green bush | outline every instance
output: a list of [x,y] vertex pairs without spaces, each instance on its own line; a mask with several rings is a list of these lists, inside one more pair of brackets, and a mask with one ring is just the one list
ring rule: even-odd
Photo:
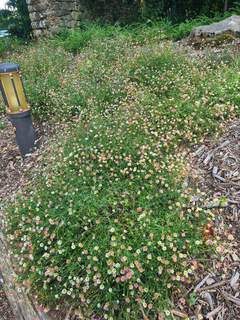
[[26,1],[27,0],[17,0],[12,2],[12,7],[16,10],[13,10],[12,15],[9,17],[7,30],[8,29],[9,30],[11,34],[20,38],[27,39],[29,39],[31,35],[31,31],[32,31],[28,8]]
[[10,16],[11,18],[12,12],[10,10],[6,9],[0,9],[0,29],[2,29],[6,30],[8,27],[8,22]]
[[66,30],[60,33],[58,37],[53,39],[53,41],[56,45],[64,47],[68,51],[73,53],[77,53],[79,52],[90,43],[95,41],[99,41],[105,38],[110,38],[117,35],[120,28],[115,27],[108,25],[103,26],[96,24],[82,24],[80,28],[70,31]]
[[[86,319],[93,315],[110,319],[139,319],[144,315],[155,320],[159,311],[165,310],[168,317],[170,294],[191,283],[195,268],[195,260],[208,254],[208,250],[202,237],[202,227],[209,218],[206,212],[189,204],[190,190],[183,190],[182,185],[188,170],[186,163],[189,144],[199,142],[239,113],[239,78],[236,71],[239,67],[239,59],[220,58],[217,64],[212,60],[195,61],[174,50],[170,43],[158,42],[163,35],[158,33],[155,25],[142,27],[126,28],[110,37],[105,37],[105,29],[96,36],[82,42],[75,52],[81,49],[81,55],[73,55],[60,46],[69,37],[68,33],[60,39],[40,42],[19,53],[11,55],[12,59],[20,62],[25,76],[27,89],[33,109],[34,116],[43,120],[74,121],[56,146],[51,146],[44,158],[47,164],[36,184],[17,199],[13,206],[9,208],[7,230],[14,255],[18,262],[19,280],[37,296],[39,302],[49,306],[59,306],[65,301],[81,307]],[[67,49],[72,51],[73,45]]]
[[18,50],[20,49],[22,44],[23,44],[21,40],[20,40],[15,37],[3,37],[5,38],[0,38],[0,56],[3,57],[4,57],[8,54],[16,50]]
[[143,17],[152,18],[150,19],[168,17],[171,21],[175,22],[180,22],[186,19],[192,19],[200,15],[206,15],[212,17],[217,13],[222,14],[227,11],[230,11],[233,6],[237,7],[237,3],[233,0],[224,1],[220,0],[204,1],[184,0],[142,0],[141,3],[142,13]]
[[[153,21],[149,20],[143,23],[135,23],[128,26],[115,26],[86,23],[82,23],[79,28],[71,31],[65,30],[52,40],[53,45],[62,47],[67,51],[75,54],[81,52],[86,46],[94,44],[98,45],[100,41],[104,41],[110,39],[123,39],[127,42],[135,43],[140,45],[152,43],[166,39],[173,40],[179,40],[189,35],[193,28],[198,26],[217,22],[223,19],[223,15],[217,14],[210,18],[206,16],[198,16],[197,18],[176,24],[173,24],[170,20],[166,19],[157,20]],[[225,17],[229,16],[230,12],[226,12]]]

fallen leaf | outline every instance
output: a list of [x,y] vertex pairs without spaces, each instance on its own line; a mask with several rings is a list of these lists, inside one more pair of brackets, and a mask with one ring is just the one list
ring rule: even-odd
[[214,237],[214,232],[213,225],[210,223],[209,223],[205,225],[203,229],[203,235],[205,239],[206,240],[207,240]]

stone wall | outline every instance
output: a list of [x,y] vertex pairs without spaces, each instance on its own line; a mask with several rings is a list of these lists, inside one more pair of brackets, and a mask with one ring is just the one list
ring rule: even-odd
[[81,0],[27,0],[28,8],[33,30],[35,35],[37,37],[43,34],[55,33],[61,29],[66,28],[71,28],[76,27],[79,23],[80,19],[85,19],[88,17],[88,13],[85,7],[81,4]]

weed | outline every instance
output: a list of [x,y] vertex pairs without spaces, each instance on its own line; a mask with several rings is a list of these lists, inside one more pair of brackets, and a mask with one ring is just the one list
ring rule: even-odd
[[9,54],[9,53],[20,49],[22,44],[23,44],[23,41],[18,39],[19,38],[13,37],[3,37],[5,38],[0,38],[0,56],[3,57],[7,55],[5,54]]
[[1,120],[0,122],[0,130],[4,130],[5,129],[5,125]]
[[[50,306],[60,306],[65,300],[75,304],[80,303],[85,313],[109,319],[140,319],[143,314],[151,319],[156,318],[160,309],[169,315],[169,295],[178,291],[179,286],[186,286],[191,282],[197,267],[196,260],[210,252],[211,248],[202,237],[202,229],[209,217],[207,212],[190,204],[191,190],[181,187],[188,172],[187,162],[189,147],[223,127],[224,123],[237,115],[239,111],[239,76],[236,72],[239,60],[220,60],[218,65],[207,60],[196,61],[179,52],[174,52],[171,42],[159,43],[164,34],[157,32],[156,25],[146,27],[136,26],[134,30],[127,28],[107,36],[105,26],[101,32],[94,26],[88,29],[79,44],[71,34],[62,35],[62,44],[51,39],[31,47],[20,54],[13,54],[11,58],[21,63],[35,117],[45,120],[70,121],[74,115],[75,123],[70,125],[69,133],[45,155],[46,167],[34,188],[23,193],[8,210],[8,236],[14,255],[18,262],[19,280],[30,288],[41,303]],[[67,39],[71,39],[69,47],[65,46]]]

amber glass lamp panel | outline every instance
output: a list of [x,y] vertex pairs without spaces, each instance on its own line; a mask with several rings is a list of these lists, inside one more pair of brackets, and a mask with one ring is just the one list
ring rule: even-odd
[[2,88],[4,92],[5,98],[8,108],[7,112],[14,113],[22,112],[28,110],[29,108],[25,93],[21,76],[19,72],[15,72],[13,73],[5,73],[0,75],[0,79],[2,84]]

